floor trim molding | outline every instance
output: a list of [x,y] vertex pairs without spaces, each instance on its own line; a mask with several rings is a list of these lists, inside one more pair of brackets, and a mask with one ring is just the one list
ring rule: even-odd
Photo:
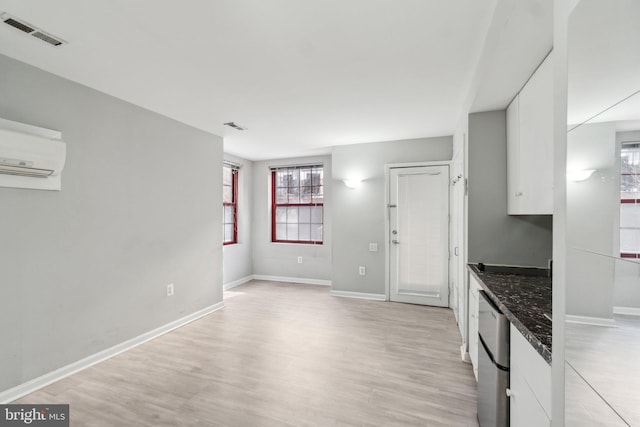
[[359,292],[341,291],[333,290],[330,293],[332,296],[341,297],[353,298],[371,300],[380,301],[386,301],[386,295],[382,294],[363,293]]
[[586,316],[570,315],[566,315],[566,321],[572,323],[591,325],[595,326],[610,327],[616,327],[616,323],[614,319],[603,318]]
[[613,310],[614,314],[624,315],[631,316],[640,316],[640,308],[636,307],[614,306]]
[[254,279],[254,275],[249,275],[234,281],[227,283],[223,285],[223,290],[228,290],[248,282]]
[[50,372],[0,393],[0,404],[6,404],[71,375],[115,356],[153,339],[158,337],[216,311],[224,307],[224,301],[218,303],[205,308],[155,329],[123,342]]
[[260,280],[271,281],[292,283],[301,284],[317,285],[328,286],[332,286],[331,280],[313,279],[304,278],[288,277],[281,276],[261,275],[254,275],[251,277],[255,280]]

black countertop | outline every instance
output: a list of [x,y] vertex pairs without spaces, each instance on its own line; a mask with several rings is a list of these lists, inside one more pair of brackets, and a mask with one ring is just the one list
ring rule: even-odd
[[535,269],[501,268],[488,265],[484,271],[480,271],[475,264],[468,264],[469,270],[478,280],[482,288],[508,319],[523,335],[546,361],[551,365],[552,331],[552,322],[543,315],[546,313],[551,315],[552,303],[552,287],[550,277],[538,274],[548,270]]

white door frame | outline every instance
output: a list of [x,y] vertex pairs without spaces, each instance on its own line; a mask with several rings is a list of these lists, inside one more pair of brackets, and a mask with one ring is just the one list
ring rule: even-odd
[[[389,242],[390,230],[389,200],[390,170],[394,168],[405,168],[429,166],[449,166],[449,175],[448,179],[449,187],[449,204],[448,208],[450,216],[451,208],[451,179],[452,161],[434,161],[432,162],[398,163],[390,164],[385,164],[385,192],[384,199],[385,221],[385,289],[386,301],[390,301],[390,240]],[[450,236],[451,222],[449,221],[447,232],[448,247],[450,252]],[[451,254],[449,254],[447,268],[451,269]]]

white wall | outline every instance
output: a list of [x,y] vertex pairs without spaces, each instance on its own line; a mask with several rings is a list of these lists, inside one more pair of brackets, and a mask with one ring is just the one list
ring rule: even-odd
[[[332,179],[334,202],[333,219],[333,290],[374,294],[385,294],[385,266],[386,262],[385,245],[385,164],[448,160],[452,159],[452,136],[443,137],[340,146],[334,147],[332,153],[333,174]],[[361,187],[357,189],[348,189],[342,181],[356,176],[364,180]],[[369,243],[378,243],[379,252],[369,252]],[[358,275],[358,266],[366,266],[367,275],[363,276]]]
[[507,165],[506,142],[506,114],[504,110],[469,114],[468,130],[468,261],[474,263],[481,262],[489,264],[548,267],[548,260],[552,258],[552,219],[551,215],[523,216],[511,216],[507,214]]
[[[300,279],[307,281],[329,284],[331,277],[332,263],[332,240],[333,194],[331,182],[332,165],[330,156],[320,156],[286,159],[279,159],[255,162],[253,170],[253,221],[252,226],[253,248],[253,275]],[[324,167],[324,240],[322,245],[284,243],[272,243],[271,238],[271,201],[270,184],[271,176],[270,167],[275,166],[305,164],[322,163]],[[304,261],[299,265],[296,259],[301,255]]]
[[253,271],[252,230],[251,226],[253,213],[252,214],[253,193],[252,189],[253,183],[253,162],[248,160],[225,153],[223,159],[240,165],[238,180],[238,243],[223,246],[223,282],[225,287],[240,283],[252,277]]
[[[221,185],[222,139],[0,55],[0,117],[61,131],[68,148],[61,192],[0,188],[0,262],[2,295],[0,299],[0,392],[222,301]],[[175,283],[175,296],[166,297],[167,283]]]
[[616,146],[615,122],[585,124],[570,131],[567,136],[567,170],[596,169],[595,173],[587,180],[578,182],[567,181],[567,267],[570,272],[567,279],[567,314],[603,318],[612,318],[613,304],[615,263],[613,258],[619,233],[619,200],[620,196],[619,163]]

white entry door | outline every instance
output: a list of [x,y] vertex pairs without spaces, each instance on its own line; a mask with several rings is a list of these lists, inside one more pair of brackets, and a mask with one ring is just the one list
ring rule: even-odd
[[390,301],[439,306],[448,306],[448,267],[449,251],[448,247],[449,195],[449,167],[445,165],[430,166],[391,168],[389,175],[389,241]]

